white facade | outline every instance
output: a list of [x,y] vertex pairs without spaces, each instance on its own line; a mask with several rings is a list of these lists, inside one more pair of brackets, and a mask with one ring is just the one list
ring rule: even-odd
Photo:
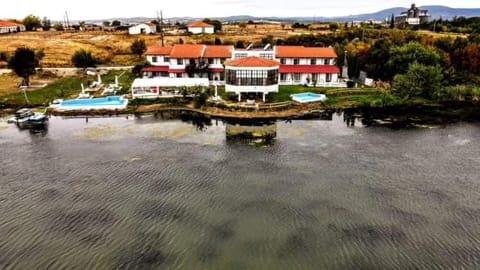
[[0,21],[0,34],[2,34],[18,32],[26,31],[26,29],[24,25],[8,21]]
[[[265,103],[266,95],[270,93],[275,93],[279,91],[278,78],[278,66],[269,65],[272,63],[265,63],[270,66],[261,66],[258,64],[265,64],[260,62],[256,61],[255,57],[248,57],[249,61],[245,63],[241,63],[239,67],[235,65],[239,63],[236,63],[230,67],[228,63],[225,68],[226,73],[225,92],[230,93],[235,93],[238,97],[238,101],[241,101],[241,97],[242,93],[246,94],[253,93],[261,93]],[[240,58],[236,60],[232,60],[230,63],[241,60]],[[248,63],[253,63],[253,66],[248,66]],[[276,63],[274,62],[270,60],[270,62]]]
[[[209,82],[208,78],[142,78],[140,79],[135,79],[132,84],[131,89],[133,98],[156,98],[161,96],[166,97],[178,96],[181,92],[175,87],[192,87],[196,86],[203,87],[209,87]],[[165,89],[170,88],[172,89]]]
[[315,73],[311,74],[307,73],[281,73],[280,76],[279,84],[284,85],[293,85],[306,84],[310,86],[314,85],[318,87],[346,87],[346,84],[339,81],[338,74],[334,73],[333,74],[329,73]]
[[336,63],[336,59],[334,58],[320,58],[314,57],[316,58],[279,58],[276,60],[280,61],[280,64],[293,65],[335,65]]
[[130,27],[129,28],[128,30],[130,35],[143,34],[151,34],[156,33],[156,25],[147,23],[142,23],[140,24],[134,25]]
[[[242,68],[250,70],[254,69],[259,70],[272,68],[275,63],[278,76],[277,84],[284,85],[305,85],[323,87],[329,86],[340,87],[346,87],[346,82],[339,80],[340,70],[336,65],[336,54],[332,48],[293,46],[277,46],[273,47],[267,46],[262,49],[235,49],[231,46],[227,49],[214,45],[176,45],[170,50],[151,50],[152,54],[147,54],[147,60],[154,66],[144,68],[142,76],[150,78],[170,78],[185,79],[191,76],[195,78],[208,78],[211,84],[221,85],[226,84],[227,92],[240,93],[263,93],[278,92],[278,86],[266,85],[254,85],[244,86],[226,83],[226,69],[242,70]],[[245,67],[237,66],[228,66],[224,68],[224,60],[230,60],[225,63],[251,57],[269,60],[270,64],[265,67],[260,63]],[[195,72],[188,74],[188,70],[191,63],[195,63]]]
[[275,59],[275,51],[273,50],[255,50],[239,49],[235,49],[233,53],[233,55],[232,59],[236,59],[254,56],[257,57],[268,59],[272,60]]
[[194,34],[213,34],[214,32],[214,27],[212,26],[210,27],[188,27],[188,31]]

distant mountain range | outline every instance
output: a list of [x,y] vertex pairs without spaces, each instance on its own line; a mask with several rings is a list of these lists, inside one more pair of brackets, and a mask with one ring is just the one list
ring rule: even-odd
[[[398,15],[402,12],[408,10],[408,8],[400,7],[396,7],[392,8],[386,9],[373,13],[361,14],[355,15],[332,17],[257,17],[246,15],[242,15],[213,18],[209,18],[219,20],[223,22],[232,22],[260,21],[281,22],[329,22],[333,21],[342,22],[350,21],[381,20],[388,18],[393,14]],[[463,16],[466,17],[480,17],[480,8],[451,8],[446,6],[433,5],[420,7],[418,8],[428,10],[432,18],[436,19],[440,18],[445,19],[451,19],[456,16],[457,17]],[[136,17],[132,18],[116,18],[104,19],[109,21],[118,20],[124,23],[142,22],[154,20],[158,18],[146,17]],[[203,17],[172,17],[165,19],[170,22],[186,22],[203,19]],[[99,22],[99,20],[89,21],[87,22]]]

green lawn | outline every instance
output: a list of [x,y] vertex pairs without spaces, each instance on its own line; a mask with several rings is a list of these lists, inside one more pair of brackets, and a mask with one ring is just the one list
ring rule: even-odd
[[[66,77],[58,80],[50,84],[43,88],[36,90],[28,90],[27,95],[30,102],[29,106],[43,106],[47,104],[51,101],[58,98],[67,98],[79,93],[81,89],[81,82],[85,85],[87,84],[87,78],[71,77]],[[19,90],[18,92],[1,97],[0,96],[0,101],[10,107],[18,107],[25,106],[26,102],[24,96],[23,91]]]
[[[81,84],[82,82],[86,88],[88,83],[96,80],[96,78],[83,76],[72,76],[70,77],[65,77],[57,80],[43,88],[36,90],[28,90],[27,95],[30,103],[27,105],[22,91],[20,89],[18,92],[0,97],[0,103],[4,103],[9,107],[16,108],[26,106],[34,107],[47,105],[50,102],[55,99],[62,98],[64,99],[77,97],[81,90]],[[119,84],[123,86],[122,91],[118,94],[123,94],[128,92],[134,79],[134,75],[131,72],[127,71],[119,78]],[[115,75],[119,75],[124,71],[112,71],[102,76],[102,82],[106,85],[114,83]]]

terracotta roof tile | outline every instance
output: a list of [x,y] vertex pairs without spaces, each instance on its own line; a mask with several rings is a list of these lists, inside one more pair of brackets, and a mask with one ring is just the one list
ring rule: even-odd
[[196,22],[192,22],[187,25],[187,27],[214,27],[214,26],[204,22],[200,21],[194,21]]
[[198,58],[202,57],[203,52],[205,48],[205,45],[189,44],[181,44],[179,45],[175,45],[172,50],[170,54],[171,59],[172,58]]
[[233,46],[227,45],[207,45],[205,52],[203,57],[208,58],[231,58],[232,56]]
[[279,63],[275,61],[263,58],[252,56],[248,57],[242,58],[226,61],[225,66],[246,67],[272,67],[279,66]]
[[172,50],[173,47],[169,46],[165,47],[159,46],[151,46],[153,47],[148,47],[146,52],[144,53],[147,55],[169,55]]
[[332,47],[315,47],[293,46],[276,46],[276,58],[310,58],[314,57],[323,58],[336,58],[337,55]]
[[0,20],[0,27],[16,27],[25,26],[22,24],[10,21],[8,21]]

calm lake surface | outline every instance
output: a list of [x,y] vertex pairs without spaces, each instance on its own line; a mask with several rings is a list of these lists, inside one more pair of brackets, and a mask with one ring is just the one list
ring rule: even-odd
[[226,138],[226,124],[213,120],[210,126],[199,127],[179,120],[120,118],[62,119],[52,117],[48,133],[32,133],[0,120],[0,269],[457,269],[480,269],[480,123],[456,123],[443,126],[426,126],[421,128],[393,129],[382,127],[365,127],[358,121],[353,126],[347,126],[342,115],[333,115],[333,121],[276,122],[276,141],[266,147]]

